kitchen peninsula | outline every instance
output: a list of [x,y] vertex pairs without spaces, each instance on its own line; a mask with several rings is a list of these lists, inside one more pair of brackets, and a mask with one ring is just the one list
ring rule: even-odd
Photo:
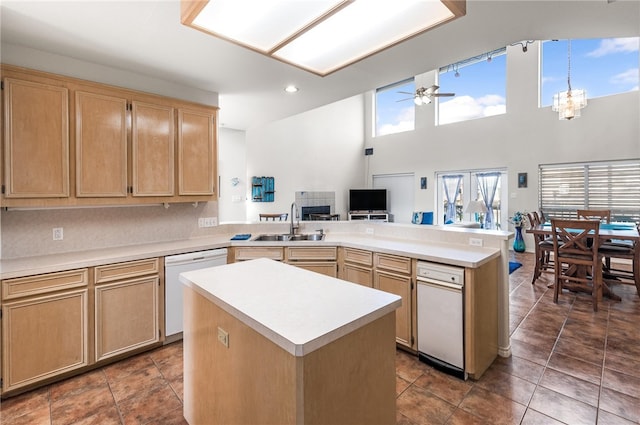
[[401,305],[400,296],[346,282],[268,259],[259,259],[184,273],[180,277],[185,286],[184,375],[184,416],[191,425],[210,423],[316,424],[337,423],[364,424],[395,424],[395,309]]

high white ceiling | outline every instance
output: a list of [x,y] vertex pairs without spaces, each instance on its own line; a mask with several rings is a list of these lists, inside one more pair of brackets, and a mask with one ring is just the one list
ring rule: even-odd
[[[55,1],[1,0],[1,44],[23,46],[158,78],[186,86],[219,93],[220,124],[228,128],[245,129],[296,114],[420,74],[457,61],[522,40],[632,36],[640,36],[640,0],[618,0],[610,3],[606,0],[500,1],[467,0],[467,15],[325,77],[320,77],[281,62],[181,25],[179,0],[107,1]],[[284,92],[284,86],[294,83],[301,91],[292,95]]]

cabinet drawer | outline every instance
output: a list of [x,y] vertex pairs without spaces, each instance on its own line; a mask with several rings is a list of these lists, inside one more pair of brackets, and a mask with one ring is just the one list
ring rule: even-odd
[[411,274],[411,259],[406,257],[401,257],[387,254],[375,253],[374,256],[375,267],[378,269],[383,269],[400,273],[405,274]]
[[286,247],[287,256],[288,260],[336,260],[337,256],[337,247]]
[[350,248],[344,248],[345,255],[344,260],[346,262],[361,264],[367,266],[372,266],[373,262],[372,261],[372,252],[358,249]]
[[107,265],[95,267],[95,284],[103,283],[152,274],[157,274],[159,271],[159,263],[158,258],[152,258],[150,259],[146,259]]
[[282,261],[284,258],[283,251],[283,247],[234,247],[235,253],[235,261],[243,260],[247,260],[261,258],[267,258]]
[[80,269],[46,274],[10,279],[2,281],[2,297],[4,301],[27,296],[35,295],[84,286],[88,285],[88,269]]

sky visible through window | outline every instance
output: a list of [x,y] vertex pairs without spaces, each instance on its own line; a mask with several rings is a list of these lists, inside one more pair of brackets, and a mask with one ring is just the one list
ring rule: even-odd
[[[630,38],[577,39],[571,40],[571,84],[573,89],[586,89],[588,99],[631,91],[639,89],[639,37]],[[455,70],[439,74],[440,92],[453,92],[457,95],[452,98],[439,98],[439,125],[506,113],[506,55],[499,55],[489,62],[485,60],[458,69],[460,76],[455,78]],[[413,78],[376,91],[376,136],[414,130],[415,106],[410,95],[397,93],[402,91],[412,93],[416,90]],[[567,40],[543,41],[541,49],[541,83],[540,106],[547,107],[552,104],[554,94],[567,90]]]
[[[571,40],[571,83],[572,89],[582,89],[586,90],[587,99],[638,90],[639,80],[639,37],[625,38],[593,39],[579,39]],[[568,61],[567,54],[568,40],[559,40],[557,41],[545,41],[542,45],[541,106],[550,106],[553,102],[553,95],[559,92],[566,91],[568,87],[567,82]]]

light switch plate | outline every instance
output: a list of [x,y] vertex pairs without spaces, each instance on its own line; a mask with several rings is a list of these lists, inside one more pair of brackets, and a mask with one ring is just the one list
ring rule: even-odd
[[219,327],[217,329],[218,334],[217,337],[219,342],[226,347],[229,348],[229,335],[226,331]]

